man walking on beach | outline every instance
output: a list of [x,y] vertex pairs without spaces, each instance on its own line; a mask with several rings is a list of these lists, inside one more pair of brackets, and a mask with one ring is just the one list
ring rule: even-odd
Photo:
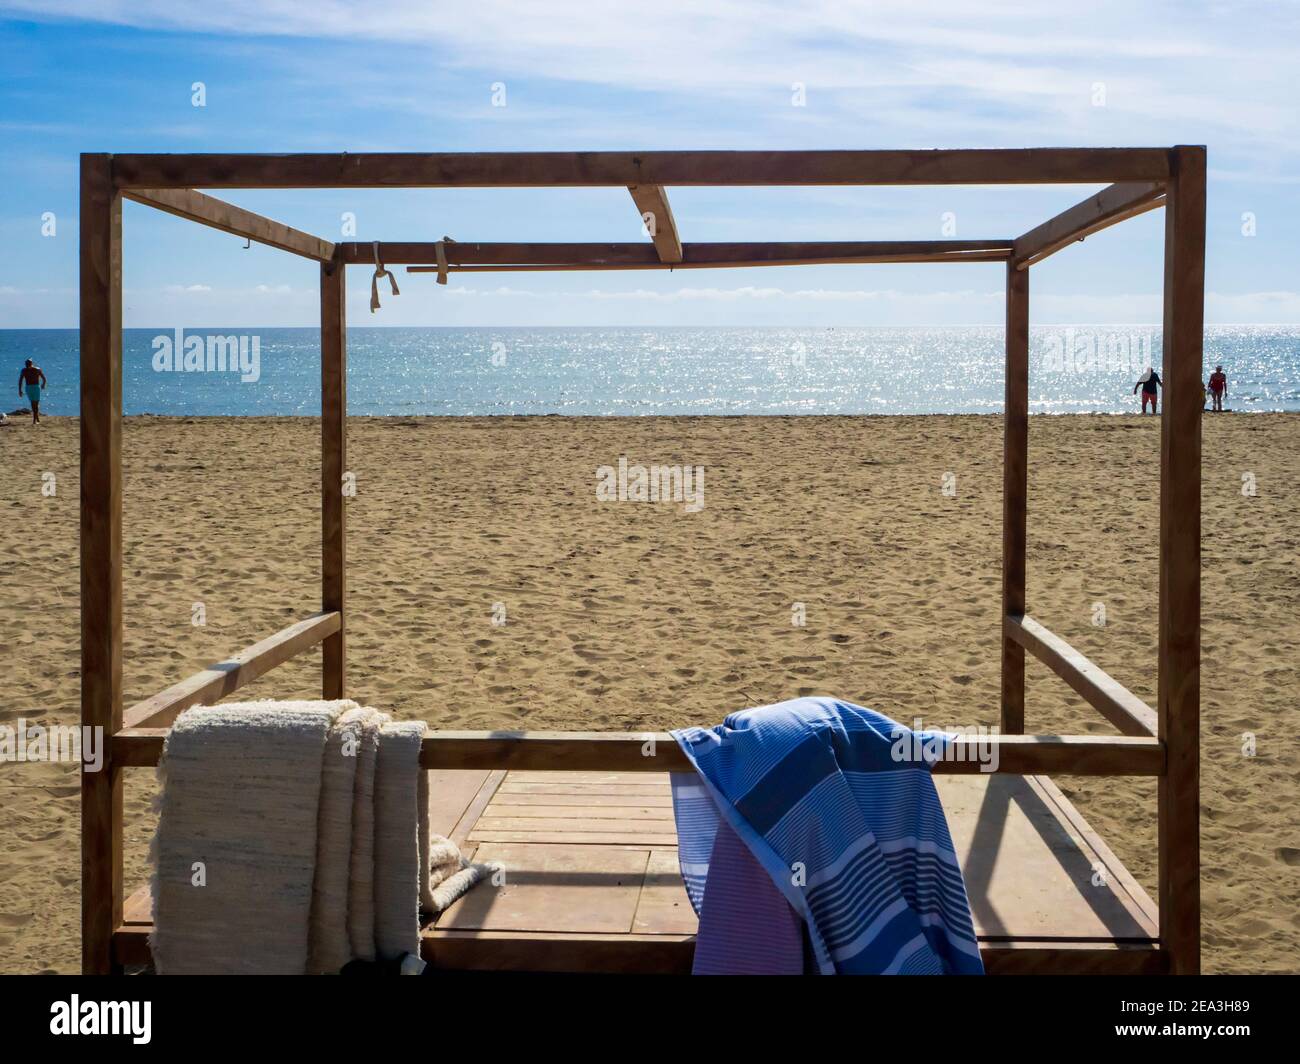
[[18,383],[18,394],[21,399],[24,394],[24,386],[26,387],[27,397],[30,403],[33,417],[33,424],[40,424],[39,409],[41,390],[49,385],[42,370],[33,364],[32,359],[27,359],[24,366],[20,371]]
[[1212,398],[1212,410],[1219,412],[1223,412],[1223,401],[1226,396],[1227,381],[1221,365],[1216,365],[1215,372],[1209,377],[1209,387]]
[[1142,391],[1142,412],[1144,415],[1149,401],[1153,415],[1157,412],[1157,388],[1162,383],[1159,376],[1152,367],[1148,367],[1146,371],[1133,388],[1135,394],[1141,387]]

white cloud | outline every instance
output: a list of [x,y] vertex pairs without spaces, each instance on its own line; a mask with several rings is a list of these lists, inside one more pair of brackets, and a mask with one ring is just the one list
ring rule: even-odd
[[[439,62],[510,83],[539,78],[686,96],[770,98],[773,113],[824,125],[851,113],[863,116],[860,138],[905,146],[965,146],[980,137],[1007,143],[1156,143],[1212,139],[1251,154],[1294,150],[1296,122],[1293,79],[1297,11],[1289,4],[1195,5],[1173,0],[1137,5],[1125,0],[1100,0],[1072,8],[1055,0],[1000,5],[972,4],[965,0],[814,0],[793,6],[786,0],[718,0],[706,6],[686,0],[661,0],[649,18],[642,3],[555,0],[534,4],[487,0],[464,4],[408,0],[326,0],[309,4],[291,0],[0,0],[0,10],[39,18],[70,17],[143,27],[265,37],[288,36],[437,47]],[[787,105],[792,81],[807,84],[809,106],[798,113]],[[1092,90],[1097,82],[1106,85],[1106,106],[1093,107]],[[363,46],[358,62],[377,61]]]
[[[490,0],[461,4],[423,0],[223,0],[0,0],[0,13],[222,35],[202,45],[264,58],[269,83],[312,88],[325,51],[296,38],[332,40],[350,59],[336,91],[361,113],[382,112],[391,122],[337,124],[352,150],[389,150],[391,129],[438,130],[448,148],[595,147],[912,147],[1050,144],[1211,144],[1211,262],[1244,205],[1267,216],[1284,244],[1295,213],[1285,194],[1300,178],[1295,49],[1300,9],[1286,4],[1105,0],[1070,8],[1052,0],[981,6],[965,0],[718,0],[712,4],[662,0],[649,18],[643,4],[558,0],[535,4]],[[361,284],[351,291],[350,312],[359,325],[613,322],[621,315],[652,322],[665,306],[684,324],[730,316],[808,321],[1001,321],[1002,292],[779,287],[761,270],[750,287],[711,287],[715,277],[685,275],[680,289],[534,291],[510,285],[479,289],[455,282],[437,296],[388,300],[371,316]],[[898,217],[858,190],[805,190],[779,205],[748,191],[692,215],[692,199],[683,191],[679,213],[687,239],[720,239],[745,230],[736,218],[751,203],[787,238],[891,234]],[[287,271],[250,277],[273,282],[245,288],[192,284],[135,292],[126,314],[146,323],[186,314],[265,324],[313,325],[318,313],[315,287],[275,284]],[[1207,293],[1207,321],[1300,322],[1293,260],[1270,246],[1248,272],[1219,272],[1248,291]],[[1033,297],[1036,321],[1155,321],[1161,313],[1157,294],[1044,294]],[[52,313],[42,323],[76,324],[75,293],[32,291],[0,287],[10,323]],[[337,149],[336,133],[284,123],[275,132],[285,149]],[[487,116],[466,106],[465,93],[506,81],[512,106]],[[1002,216],[1024,210],[1025,190],[1003,190],[993,203]],[[199,127],[175,125],[135,132],[189,139]],[[453,71],[451,92],[430,91],[431,69]],[[807,84],[808,107],[789,106],[793,81]],[[1105,85],[1105,106],[1092,106],[1096,83]],[[1070,287],[1089,288],[1088,276],[1066,275]],[[32,180],[33,156],[23,154],[23,179]],[[823,209],[839,200],[845,208],[833,217]]]
[[1214,292],[1206,292],[1206,320],[1212,322],[1225,323],[1288,324],[1300,322],[1300,292],[1290,291],[1265,291],[1233,294]]

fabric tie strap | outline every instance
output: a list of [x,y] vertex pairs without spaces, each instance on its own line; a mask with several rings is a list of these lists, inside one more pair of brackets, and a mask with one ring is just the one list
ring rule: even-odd
[[438,241],[435,246],[435,253],[438,270],[436,280],[438,284],[447,285],[448,267],[445,249],[445,243],[450,239],[445,237]]
[[395,276],[391,271],[387,271],[380,260],[380,246],[378,240],[373,244],[375,264],[375,271],[372,277],[372,285],[370,309],[373,314],[380,306],[378,287],[378,282],[381,277],[388,276],[393,296],[400,295]]

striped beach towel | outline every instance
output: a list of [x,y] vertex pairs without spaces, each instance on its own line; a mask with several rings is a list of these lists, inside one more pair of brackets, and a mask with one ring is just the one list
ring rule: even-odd
[[672,733],[698,773],[673,773],[674,806],[682,874],[693,906],[701,912],[720,816],[746,845],[805,924],[819,971],[824,974],[979,974],[983,972],[962,876],[928,762],[897,756],[924,747],[909,730],[871,709],[827,698],[804,698],[731,714],[715,729],[685,728]]

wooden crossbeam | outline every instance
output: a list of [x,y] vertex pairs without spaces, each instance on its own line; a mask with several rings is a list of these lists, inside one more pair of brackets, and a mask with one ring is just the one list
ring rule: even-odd
[[[576,771],[692,771],[692,766],[669,734],[452,732],[435,732],[425,737],[420,762],[426,768],[562,769]],[[932,766],[939,773],[974,774],[991,770],[984,766],[990,750],[996,747],[996,771],[1014,774],[1160,775],[1165,761],[1160,743],[1155,738],[1064,736],[989,735],[978,739],[956,739],[951,745],[952,756]]]
[[683,258],[683,248],[665,189],[657,185],[631,185],[628,189],[641,216],[644,226],[651,237],[660,261],[666,264],[680,263]]
[[1030,652],[1046,665],[1120,730],[1123,734],[1133,736],[1155,736],[1157,732],[1157,718],[1154,710],[1062,639],[1030,617],[1008,614],[1004,620],[1004,637]]
[[[695,936],[576,934],[557,935],[544,932],[443,929],[433,925],[422,932],[422,955],[432,966],[453,971],[535,971],[539,967],[553,972],[622,971],[644,974],[690,974],[696,943]],[[1056,940],[979,941],[980,954],[987,974],[1028,976],[1063,973],[1091,975],[1153,975],[1167,971],[1167,958],[1158,947],[1148,943],[1104,943],[1093,940]],[[148,963],[147,933],[151,926],[122,927],[117,943],[126,963]]]
[[[483,243],[451,241],[442,243],[446,260],[452,268],[470,265],[545,265],[580,264],[596,269],[618,266],[655,266],[660,261],[653,245],[633,242],[611,243],[546,242],[542,243],[504,242]],[[437,261],[437,241],[379,242],[380,258],[386,265],[431,265]],[[341,260],[349,264],[371,264],[375,260],[373,243],[343,242],[338,247]]]
[[124,193],[125,198],[157,209],[246,239],[322,262],[330,262],[334,253],[334,245],[327,241],[192,189],[159,189],[137,189]]
[[[639,934],[559,934],[542,932],[444,929],[431,924],[421,931],[421,954],[428,964],[451,971],[552,971],[560,973],[614,971],[647,974],[690,974],[696,943],[695,935]],[[1067,973],[1075,975],[1156,975],[1168,972],[1168,954],[1154,943],[1056,939],[1030,940],[980,940],[979,947],[986,974],[1031,976]],[[154,961],[148,939],[154,928],[150,922],[119,925],[112,938],[113,954],[119,965],[146,966]]]
[[[1005,250],[956,252],[940,254],[912,253],[861,255],[842,257],[791,257],[731,258],[708,255],[692,257],[690,250],[684,250],[684,260],[675,264],[656,260],[644,263],[628,263],[595,266],[585,263],[463,265],[451,268],[451,272],[468,273],[593,271],[598,272],[636,270],[723,269],[793,266],[905,263],[944,263],[997,262],[1005,261],[1009,255]],[[413,265],[406,268],[408,273],[438,273],[439,267]]]
[[1082,940],[1074,941],[980,943],[980,951],[986,974],[1031,976],[1066,972],[1075,975],[1160,975],[1168,972],[1168,955],[1157,947],[1143,943],[1104,943]]
[[1164,205],[1164,184],[1160,182],[1130,182],[1113,185],[1059,214],[1016,239],[1014,245],[1013,262],[1021,270],[1094,233],[1127,219]]
[[[475,768],[592,771],[693,771],[691,764],[669,734],[454,732],[435,732],[425,737],[420,762],[425,769]],[[992,771],[1016,774],[1159,775],[1163,770],[1165,754],[1155,738],[1070,736],[991,735],[975,739],[958,738],[951,743],[952,756],[932,766],[938,773],[977,774],[988,770],[989,752],[996,748],[996,767]]]
[[252,154],[124,154],[112,156],[113,176],[118,189],[195,188],[599,187],[643,185],[729,186],[910,185],[1083,183],[1165,180],[1169,175],[1169,151],[1163,148],[1057,148],[1020,149],[737,151]]
[[[730,268],[734,267],[886,262],[933,262],[1004,261],[1011,255],[1011,240],[877,241],[683,243],[681,260],[673,263],[663,261],[654,245],[639,243],[443,243],[445,258],[453,271],[494,270],[594,270],[684,268]],[[380,256],[386,265],[411,265],[411,272],[436,272],[436,242],[380,242]],[[373,244],[341,243],[338,247],[342,262],[366,265],[374,261]]]
[[341,630],[341,617],[337,611],[320,613],[290,626],[224,661],[214,665],[133,706],[122,715],[124,729],[162,727],[172,723],[183,710],[193,705],[212,704],[305,650]]
[[[423,740],[420,765],[425,769],[489,769],[630,772],[695,771],[669,733],[493,732],[442,731],[429,733]],[[948,774],[977,774],[989,771],[1016,775],[1159,776],[1164,770],[1164,751],[1158,739],[1126,736],[1046,736],[994,734],[977,738],[959,738],[950,742],[950,756],[933,764],[933,772]],[[161,727],[127,727],[113,737],[112,750],[118,765],[139,767],[157,764],[168,729]]]

